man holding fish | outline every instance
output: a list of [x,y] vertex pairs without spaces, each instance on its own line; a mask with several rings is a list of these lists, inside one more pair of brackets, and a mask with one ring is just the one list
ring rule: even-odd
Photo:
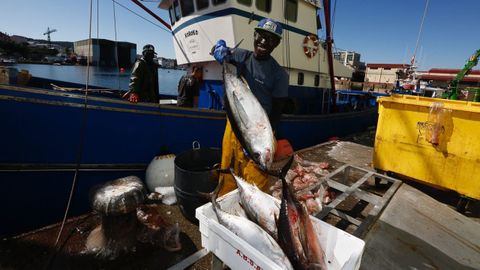
[[[268,117],[267,123],[261,123],[257,120],[256,126],[269,126],[265,129],[273,129],[279,121],[285,100],[288,94],[289,79],[288,74],[271,55],[272,51],[279,45],[282,37],[282,26],[277,22],[268,18],[260,20],[254,32],[254,52],[238,48],[228,48],[224,40],[219,40],[214,48],[213,55],[219,63],[229,63],[237,67],[237,74],[244,78],[248,86]],[[236,138],[234,131],[242,128],[238,122],[251,116],[243,115],[244,107],[234,108],[230,105],[229,113],[222,143],[222,153],[221,168],[232,168],[236,174],[242,177],[248,182],[255,184],[265,192],[267,188],[268,176],[266,172],[273,161],[273,156],[275,152],[276,143],[272,133],[273,145],[269,146],[270,142],[264,143],[265,149],[257,151],[252,147],[247,147],[249,143],[254,144],[245,138]],[[224,183],[220,195],[224,194],[236,188],[235,182],[231,174],[222,175]],[[235,104],[235,100],[245,100],[234,91],[230,98],[230,104]],[[232,113],[236,115],[238,119],[233,119]],[[233,87],[239,86],[234,83]]]

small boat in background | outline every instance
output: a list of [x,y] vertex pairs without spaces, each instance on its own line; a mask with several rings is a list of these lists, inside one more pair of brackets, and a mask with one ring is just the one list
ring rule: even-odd
[[13,58],[7,59],[0,58],[0,66],[11,66],[17,63],[18,62],[14,59]]

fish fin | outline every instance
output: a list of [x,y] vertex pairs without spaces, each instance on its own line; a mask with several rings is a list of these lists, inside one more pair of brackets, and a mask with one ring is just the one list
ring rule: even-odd
[[271,170],[267,171],[267,174],[280,178],[285,178],[287,173],[289,170],[292,164],[294,159],[292,155],[287,162],[281,169],[277,170]]

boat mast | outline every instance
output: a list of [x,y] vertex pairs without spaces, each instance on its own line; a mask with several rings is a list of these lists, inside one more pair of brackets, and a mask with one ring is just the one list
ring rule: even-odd
[[325,0],[323,1],[324,7],[325,22],[326,30],[326,37],[327,53],[330,78],[331,88],[331,90],[332,111],[336,111],[336,93],[335,88],[334,71],[333,66],[332,45],[333,41],[331,35],[330,11],[330,0]]

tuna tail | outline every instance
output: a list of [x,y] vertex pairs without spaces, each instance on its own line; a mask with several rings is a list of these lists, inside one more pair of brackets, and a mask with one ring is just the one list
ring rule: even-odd
[[281,179],[285,178],[286,175],[292,164],[294,159],[292,155],[287,162],[281,169],[275,170],[271,170],[267,171],[268,174],[272,176],[277,177]]

